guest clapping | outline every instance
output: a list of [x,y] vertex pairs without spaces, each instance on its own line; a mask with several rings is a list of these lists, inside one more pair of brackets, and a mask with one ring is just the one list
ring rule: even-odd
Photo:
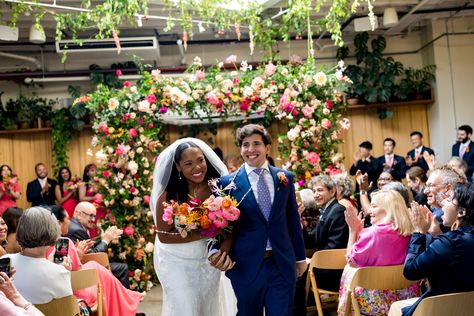
[[0,216],[2,216],[8,207],[17,207],[17,201],[21,195],[21,189],[20,185],[18,181],[18,177],[13,173],[11,167],[7,165],[2,165],[0,168]]
[[68,212],[69,217],[73,217],[74,211],[78,203],[77,196],[78,184],[73,182],[71,172],[68,167],[61,167],[59,170],[57,180],[58,178],[58,184],[55,189],[55,193],[56,199],[61,206]]
[[55,205],[55,186],[58,184],[55,180],[48,178],[48,172],[46,166],[42,163],[38,163],[35,167],[35,171],[38,178],[28,183],[27,188],[27,199],[33,206],[48,205]]

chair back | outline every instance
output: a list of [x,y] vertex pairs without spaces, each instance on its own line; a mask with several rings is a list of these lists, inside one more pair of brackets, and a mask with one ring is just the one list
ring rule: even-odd
[[102,252],[97,252],[99,253],[94,253],[84,254],[81,260],[81,263],[84,264],[90,261],[94,261],[100,264],[110,270],[110,266],[109,259],[107,254]]
[[360,268],[356,271],[351,282],[349,295],[347,296],[346,307],[344,315],[349,315],[351,302],[353,306],[355,316],[361,316],[360,308],[354,293],[355,287],[361,287],[370,290],[399,289],[406,288],[418,281],[409,281],[404,277],[403,272],[404,265],[395,265],[393,266],[376,266]]
[[469,292],[455,293],[428,297],[422,300],[414,311],[413,316],[423,316],[427,315],[434,316],[457,315],[461,316],[466,315],[473,315],[474,311],[474,291]]
[[97,305],[91,307],[93,311],[97,310],[97,316],[105,316],[105,311],[103,305],[103,298],[101,286],[97,270],[93,269],[84,269],[86,270],[71,271],[71,283],[73,291],[88,288],[93,286],[97,286]]
[[46,316],[79,316],[80,312],[77,300],[74,296],[70,295],[59,299],[54,299],[50,302],[45,304],[36,304],[35,307],[39,309]]
[[[329,249],[315,252],[312,256],[308,271],[308,274],[306,282],[306,291],[305,296],[306,300],[308,299],[309,291],[312,290],[314,297],[316,305],[316,309],[319,316],[323,316],[323,312],[322,307],[323,302],[321,301],[320,294],[325,294],[338,295],[338,292],[335,292],[324,289],[318,288],[315,275],[314,268],[321,269],[342,270],[346,264],[346,260],[345,256],[346,252],[346,249]],[[331,301],[337,301],[337,297]]]

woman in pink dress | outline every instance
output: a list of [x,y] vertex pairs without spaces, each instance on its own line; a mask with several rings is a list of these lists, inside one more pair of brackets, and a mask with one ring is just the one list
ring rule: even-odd
[[[364,221],[353,206],[346,205],[345,218],[349,228],[349,237],[347,249],[347,258],[348,262],[344,270],[339,291],[339,298],[338,315],[344,315],[349,288],[354,274],[358,267],[399,265],[404,263],[413,228],[405,202],[402,196],[397,191],[383,189],[372,194],[371,206],[368,211],[370,217],[371,227],[364,228]],[[417,283],[405,289],[368,290],[356,287],[355,294],[363,315],[387,315],[390,306],[394,301],[418,296],[420,291]]]
[[[78,242],[77,246],[69,239],[68,255],[72,263],[72,271],[91,269],[97,270],[103,294],[103,299],[106,315],[134,316],[137,312],[139,303],[143,298],[143,294],[141,293],[126,289],[114,275],[105,267],[94,261],[90,261],[81,265],[80,257],[87,252],[90,246],[87,241]],[[62,236],[66,236],[70,225],[70,220],[66,211],[62,208],[58,206],[52,206],[51,210],[58,220],[60,227]],[[85,300],[89,306],[94,306],[97,302],[97,287],[92,287],[73,292],[75,297]],[[52,256],[55,250],[55,246],[48,248],[47,257]]]
[[[96,206],[97,212],[96,217],[96,221],[104,219],[107,214],[103,206],[101,196],[98,192],[98,184],[95,178],[96,170],[97,168],[95,164],[87,164],[84,169],[83,176],[83,180],[85,184],[79,187],[79,202],[87,201],[92,203]],[[98,228],[89,229],[89,234],[92,239],[99,235]]]
[[13,173],[11,168],[7,165],[2,165],[0,168],[0,215],[1,217],[8,207],[17,207],[17,201],[21,195],[21,188],[17,176]]
[[79,202],[76,198],[78,189],[77,184],[72,181],[72,177],[70,169],[67,167],[61,167],[59,170],[57,179],[59,184],[55,188],[55,193],[56,199],[61,206],[67,211],[69,217],[73,217],[75,208]]

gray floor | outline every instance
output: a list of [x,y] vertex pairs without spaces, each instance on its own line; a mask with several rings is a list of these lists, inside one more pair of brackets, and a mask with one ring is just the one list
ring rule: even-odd
[[150,290],[147,294],[142,302],[140,303],[139,308],[139,312],[142,312],[146,314],[146,316],[160,316],[161,314],[162,300],[162,290],[160,285],[158,285]]

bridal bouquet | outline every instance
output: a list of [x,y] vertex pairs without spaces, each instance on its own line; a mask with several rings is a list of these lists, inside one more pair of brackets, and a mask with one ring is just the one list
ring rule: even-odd
[[81,178],[76,177],[72,177],[70,181],[67,182],[67,184],[66,188],[68,191],[72,191],[76,190],[79,186],[84,185],[84,183],[81,179]]
[[[231,197],[222,193],[221,189],[216,196],[212,195],[203,201],[193,197],[189,202],[179,204],[174,201],[163,203],[164,209],[163,220],[169,224],[175,224],[179,232],[183,238],[194,231],[199,231],[201,235],[211,238],[218,236],[221,230],[230,230],[231,227],[229,223],[238,219],[240,215],[240,211],[237,207],[237,202]],[[211,184],[214,193],[218,193],[214,189]]]

